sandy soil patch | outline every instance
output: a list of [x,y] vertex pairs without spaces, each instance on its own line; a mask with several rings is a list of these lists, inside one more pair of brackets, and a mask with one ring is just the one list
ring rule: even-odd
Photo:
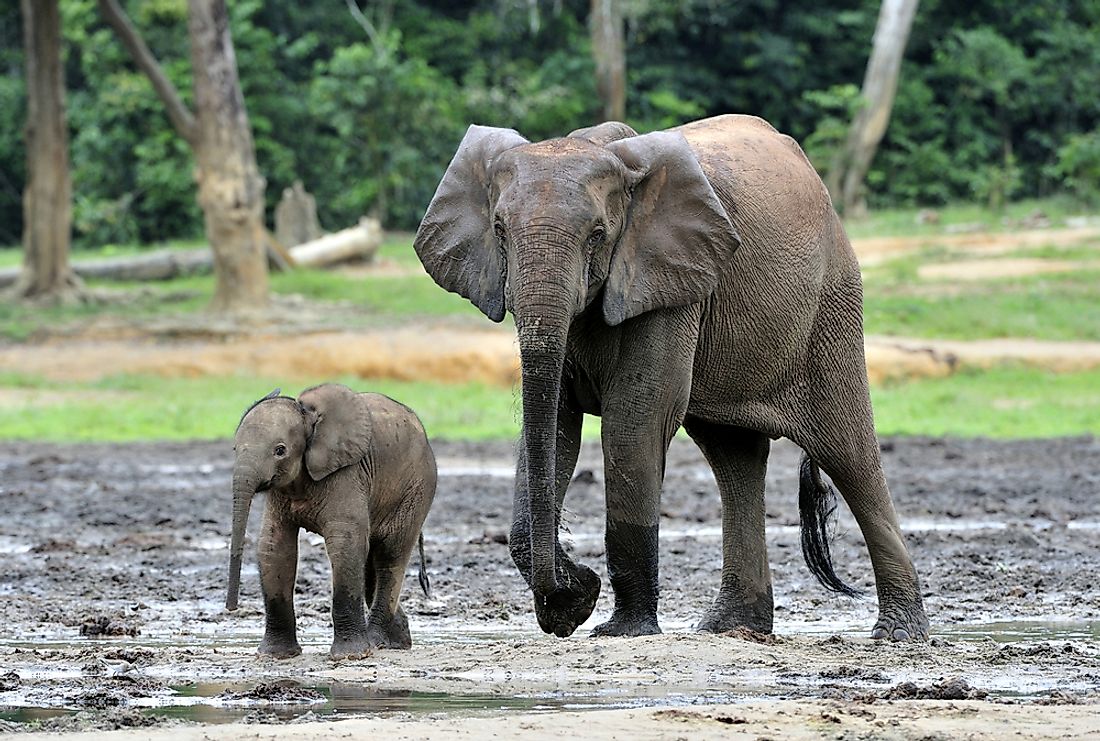
[[86,381],[123,373],[145,373],[170,377],[216,376],[243,373],[291,378],[332,377],[351,374],[362,378],[390,378],[402,380],[474,381],[507,386],[519,378],[518,351],[512,333],[490,330],[480,331],[449,328],[407,327],[356,332],[327,331],[299,334],[256,334],[227,337],[222,341],[198,340],[159,341],[152,337],[124,339],[79,338],[50,341],[46,343],[0,347],[0,369],[42,376],[54,380]]
[[889,237],[856,239],[851,243],[862,266],[866,267],[878,264],[894,258],[930,247],[944,247],[988,256],[1001,254],[1025,248],[1052,245],[1070,247],[1083,242],[1100,238],[1100,227],[1085,227],[1081,228],[1047,229],[993,233],[923,235],[911,237]]
[[[367,379],[387,378],[418,381],[475,382],[508,386],[520,380],[518,346],[511,330],[406,327],[385,330],[239,335],[217,340],[175,339],[163,342],[151,336],[109,339],[91,337],[56,339],[47,343],[0,346],[0,370],[40,376],[57,381],[88,381],[119,374],[150,374],[171,377],[191,377],[246,374],[284,378],[288,380],[349,375]],[[954,341],[883,337],[867,337],[866,354],[869,377],[875,384],[886,380],[947,376],[959,370],[1017,364],[1059,372],[1079,371],[1100,367],[1100,343],[1016,339]]]

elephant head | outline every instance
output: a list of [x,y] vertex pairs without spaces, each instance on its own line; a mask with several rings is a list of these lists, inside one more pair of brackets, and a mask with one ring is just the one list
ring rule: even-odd
[[441,287],[466,297],[495,322],[509,309],[515,317],[521,355],[523,423],[530,505],[531,569],[529,581],[538,603],[546,603],[559,587],[556,561],[557,533],[554,481],[556,419],[568,331],[574,318],[592,305],[612,327],[650,310],[701,302],[715,290],[722,265],[740,244],[735,230],[686,139],[676,132],[660,132],[637,136],[626,124],[609,123],[545,142],[531,143],[512,130],[470,126],[440,184],[416,235],[414,247],[427,271]]
[[305,487],[363,459],[370,448],[370,414],[361,396],[349,388],[335,384],[323,384],[303,391],[297,399],[281,396],[279,388],[252,405],[244,414],[236,431],[234,441],[235,460],[233,478],[233,520],[226,608],[233,611],[237,608],[245,531],[252,499],[256,493],[302,487],[298,494],[306,494]]

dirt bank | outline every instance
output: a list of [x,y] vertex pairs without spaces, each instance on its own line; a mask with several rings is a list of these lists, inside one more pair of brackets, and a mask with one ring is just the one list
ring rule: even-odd
[[[41,343],[0,346],[0,371],[43,377],[56,381],[88,381],[121,374],[150,374],[171,377],[187,377],[247,374],[291,379],[354,376],[366,379],[388,378],[413,381],[476,382],[508,386],[519,379],[518,348],[512,330],[441,326],[347,331],[307,331],[296,334],[259,332],[216,338],[165,339],[154,334],[109,338],[93,333]],[[1012,364],[1063,372],[1100,368],[1100,343],[1008,339],[973,341],[953,341],[870,336],[865,340],[869,378],[876,384],[888,380],[947,376],[961,370]]]
[[[671,452],[662,510],[662,636],[630,640],[587,638],[587,630],[610,613],[602,544],[602,468],[596,448],[586,448],[566,506],[567,546],[605,580],[594,618],[567,641],[541,635],[506,548],[511,487],[509,446],[439,443],[441,489],[425,532],[434,594],[429,600],[408,582],[404,597],[416,645],[410,652],[381,652],[366,660],[333,664],[325,655],[330,640],[328,568],[318,539],[304,536],[297,602],[304,656],[287,662],[262,661],[252,655],[263,623],[253,554],[248,555],[239,613],[223,612],[231,453],[229,443],[59,446],[14,443],[0,462],[0,546],[6,566],[0,590],[0,720],[13,730],[38,717],[48,730],[107,729],[145,723],[315,720],[364,713],[386,717],[390,728],[409,738],[483,728],[450,718],[600,708],[740,703],[754,699],[823,698],[841,704],[770,704],[714,710],[691,707],[685,717],[653,716],[653,711],[593,716],[606,737],[630,729],[695,737],[695,731],[729,725],[706,714],[751,718],[753,734],[783,737],[802,727],[806,712],[837,732],[981,732],[995,738],[993,719],[1029,724],[1030,733],[1080,732],[1086,715],[1033,703],[1094,703],[1100,691],[1100,469],[1100,440],[1083,438],[1003,443],[930,439],[885,439],[882,454],[923,585],[935,636],[927,645],[885,645],[866,640],[876,603],[831,597],[811,580],[798,553],[795,471],[798,451],[785,442],[775,444],[768,476],[769,549],[776,595],[777,637],[696,635],[690,628],[716,592],[720,562],[719,500],[712,480],[691,443],[677,439]],[[857,530],[845,512],[839,524],[834,558],[843,577],[873,594],[868,560]],[[982,705],[912,705],[913,697],[983,700]],[[523,716],[533,731],[560,728],[547,718]],[[294,726],[308,739],[328,726]]]

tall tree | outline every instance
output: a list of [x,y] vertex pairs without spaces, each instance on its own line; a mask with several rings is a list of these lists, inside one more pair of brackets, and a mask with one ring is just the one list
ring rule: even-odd
[[58,0],[20,0],[23,18],[28,107],[26,134],[27,179],[24,192],[23,267],[20,278],[13,290],[15,297],[54,302],[66,302],[79,295],[80,284],[69,263],[72,216],[72,190],[69,163],[69,146],[64,99],[64,86],[61,56],[61,28]]
[[626,74],[624,31],[624,20],[620,0],[592,0],[589,20],[592,48],[596,69],[597,89],[602,102],[602,121],[621,121],[625,119]]
[[205,232],[213,250],[216,281],[213,309],[237,312],[259,308],[267,304],[268,286],[265,228],[263,218],[265,182],[257,167],[252,132],[241,89],[225,0],[188,0],[188,20],[195,113],[188,108],[116,0],[98,0],[101,11],[132,58],[150,80],[178,134],[190,145],[195,158],[198,201],[204,215]]
[[897,88],[901,64],[919,0],[882,0],[861,92],[861,106],[852,123],[845,146],[840,150],[831,167],[827,181],[834,200],[846,215],[860,216],[867,211],[863,189],[865,178],[878,147],[887,129]]

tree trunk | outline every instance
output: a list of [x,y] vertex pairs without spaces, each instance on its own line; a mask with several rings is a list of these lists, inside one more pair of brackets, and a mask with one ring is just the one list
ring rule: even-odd
[[267,305],[268,282],[263,215],[265,180],[259,175],[248,116],[241,91],[225,0],[188,0],[192,71],[196,113],[189,110],[116,0],[99,0],[100,10],[138,66],[150,80],[178,134],[188,142],[195,156],[198,201],[204,215],[205,233],[213,248],[216,285],[212,308],[236,313],[259,309]]
[[625,116],[626,75],[624,32],[624,22],[620,0],[591,0],[590,21],[591,42],[596,69],[597,89],[602,102],[601,121],[623,121]]
[[845,147],[834,161],[828,180],[829,189],[838,205],[846,215],[859,216],[866,211],[863,189],[864,180],[888,125],[896,92],[902,59],[919,0],[882,0],[880,11],[861,93],[862,105],[852,124]]
[[26,60],[28,111],[26,134],[28,173],[24,194],[23,268],[13,292],[16,297],[58,303],[74,300],[80,293],[80,283],[72,271],[69,261],[72,215],[67,126],[65,114],[59,6],[57,0],[21,0]]
[[258,170],[251,130],[239,81],[225,0],[189,0],[189,23],[195,104],[199,131],[196,146],[198,200],[204,214],[205,230],[214,252],[216,281],[213,309],[239,311],[260,308],[267,304],[268,280],[263,218],[265,182]]

